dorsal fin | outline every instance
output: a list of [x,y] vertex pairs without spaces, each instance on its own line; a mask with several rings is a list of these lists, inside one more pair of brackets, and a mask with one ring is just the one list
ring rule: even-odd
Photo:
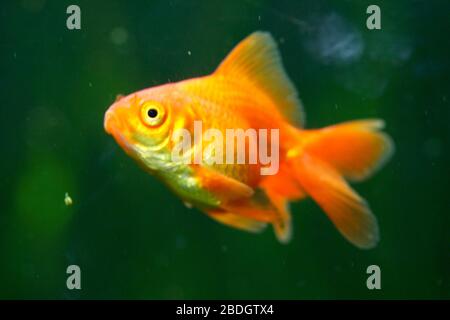
[[284,70],[279,52],[276,44],[270,33],[257,31],[253,33],[238,44],[223,61],[217,69],[215,73],[250,83],[265,93],[278,108],[281,113],[287,121],[298,126],[302,126],[305,120],[301,104],[296,90]]

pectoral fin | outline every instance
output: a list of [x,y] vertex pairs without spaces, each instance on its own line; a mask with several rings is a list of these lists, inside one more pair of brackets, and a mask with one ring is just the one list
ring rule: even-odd
[[202,188],[206,190],[212,194],[220,201],[221,205],[241,199],[250,198],[254,193],[253,189],[247,185],[237,180],[224,175],[223,174],[205,166],[199,166],[197,165],[192,167],[199,182]]

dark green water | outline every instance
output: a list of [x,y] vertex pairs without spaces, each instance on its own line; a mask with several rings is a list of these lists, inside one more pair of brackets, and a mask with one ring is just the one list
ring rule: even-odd
[[[75,1],[81,8],[81,30],[67,30],[66,9],[73,1],[21,1],[0,4],[1,151],[0,196],[0,298],[54,298],[67,299],[90,298],[287,298],[291,299],[356,298],[450,298],[449,138],[450,104],[450,6],[448,1],[376,1],[381,8],[382,30],[367,30],[366,23],[368,1],[129,1]],[[378,117],[387,121],[387,131],[396,142],[396,153],[388,165],[373,178],[354,187],[369,201],[380,223],[381,241],[377,248],[369,251],[358,250],[345,241],[318,207],[310,199],[293,205],[294,237],[290,245],[279,245],[270,229],[260,235],[247,234],[218,224],[196,210],[189,210],[159,182],[142,171],[103,131],[103,114],[117,94],[210,73],[237,42],[255,30],[269,30],[278,41],[286,69],[299,91],[307,112],[307,128],[320,127],[351,119]],[[66,267],[72,264],[80,265],[82,289],[70,291],[66,287]],[[366,267],[373,264],[380,265],[382,289],[370,291],[366,286]],[[73,206],[63,205],[66,191],[72,196]]]

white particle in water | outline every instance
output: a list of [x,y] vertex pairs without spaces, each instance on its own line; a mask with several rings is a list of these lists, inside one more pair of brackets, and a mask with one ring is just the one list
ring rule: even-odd
[[72,198],[71,198],[67,192],[65,193],[64,202],[66,206],[71,206],[73,202]]

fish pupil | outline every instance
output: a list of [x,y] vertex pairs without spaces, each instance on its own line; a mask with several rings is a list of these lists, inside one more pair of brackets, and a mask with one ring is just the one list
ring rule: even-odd
[[158,111],[156,109],[152,108],[150,109],[149,109],[147,113],[150,118],[154,118],[158,115]]

